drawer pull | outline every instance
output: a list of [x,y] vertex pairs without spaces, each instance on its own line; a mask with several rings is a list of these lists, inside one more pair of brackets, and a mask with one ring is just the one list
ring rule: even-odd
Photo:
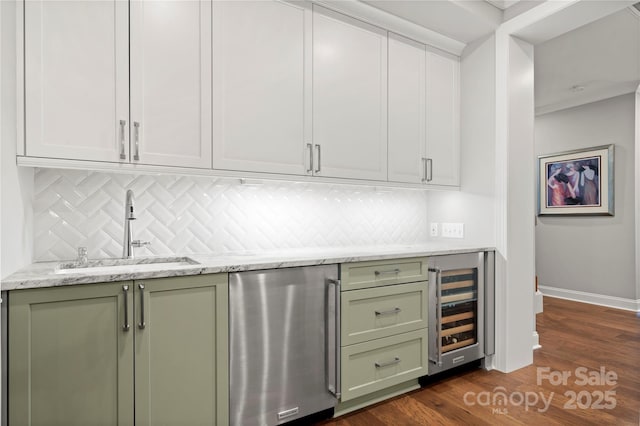
[[398,274],[402,271],[398,268],[395,268],[395,269],[384,271],[380,271],[376,270],[375,273],[376,276],[384,275],[389,274]]
[[401,308],[397,307],[394,308],[386,311],[375,311],[375,315],[377,316],[381,316],[397,314],[401,312]]
[[394,357],[394,359],[390,361],[384,362],[375,362],[375,367],[377,368],[381,368],[397,364],[401,361],[399,357]]

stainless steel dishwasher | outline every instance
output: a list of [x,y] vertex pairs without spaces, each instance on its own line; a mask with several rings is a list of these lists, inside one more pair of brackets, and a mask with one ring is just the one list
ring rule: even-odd
[[276,425],[334,407],[339,396],[339,311],[340,285],[337,265],[273,269],[229,274],[230,320],[230,424],[239,426],[258,425]]

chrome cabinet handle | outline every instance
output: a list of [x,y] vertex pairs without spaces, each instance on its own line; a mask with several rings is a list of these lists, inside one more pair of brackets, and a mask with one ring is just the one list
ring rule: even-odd
[[315,146],[317,150],[317,167],[314,171],[314,173],[319,173],[321,170],[321,146],[318,144],[315,145]]
[[375,362],[375,367],[378,368],[382,368],[400,363],[400,361],[401,361],[399,357],[394,357],[394,359],[390,361],[384,362]]
[[313,150],[312,145],[311,143],[307,143],[306,145],[309,151],[309,166],[306,170],[307,173],[312,173],[313,171]]
[[140,160],[139,153],[139,135],[140,123],[138,122],[134,122],[134,138],[135,150],[133,158],[135,162]]
[[423,176],[421,180],[422,183],[425,183],[427,180],[427,173],[428,175],[427,168],[427,158],[423,157],[421,158],[422,162],[422,168],[423,168],[422,172]]
[[386,311],[374,311],[376,316],[383,316],[397,314],[401,312],[401,308],[397,307],[394,308]]
[[120,152],[119,156],[122,160],[126,159],[124,142],[125,144],[125,132],[126,120],[120,120],[119,123],[120,129],[120,133],[119,137],[120,141]]
[[129,286],[127,285],[123,285],[122,287],[124,295],[124,318],[123,331],[129,331],[130,327],[128,315],[128,296]]
[[144,320],[145,316],[144,315],[144,288],[145,288],[144,284],[139,284],[138,287],[140,291],[140,322],[138,325],[139,329],[144,329],[146,325],[145,321]]
[[426,180],[427,182],[431,182],[433,179],[433,161],[431,158],[427,158],[426,161],[428,174],[426,171]]
[[375,270],[374,273],[376,276],[388,274],[398,274],[402,271],[400,270],[402,269],[396,268],[392,270],[382,271]]

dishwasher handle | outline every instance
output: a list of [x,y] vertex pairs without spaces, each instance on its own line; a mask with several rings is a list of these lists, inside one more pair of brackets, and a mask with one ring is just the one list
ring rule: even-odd
[[330,393],[334,395],[337,399],[341,399],[341,356],[340,352],[341,342],[341,318],[340,314],[341,304],[341,281],[336,279],[327,279],[325,311],[326,361],[326,375],[327,387]]

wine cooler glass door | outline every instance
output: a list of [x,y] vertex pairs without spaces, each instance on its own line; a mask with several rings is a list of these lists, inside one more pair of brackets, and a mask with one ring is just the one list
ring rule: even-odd
[[484,269],[483,253],[434,257],[430,265],[430,318],[429,335],[430,372],[437,372],[483,357],[483,305]]

